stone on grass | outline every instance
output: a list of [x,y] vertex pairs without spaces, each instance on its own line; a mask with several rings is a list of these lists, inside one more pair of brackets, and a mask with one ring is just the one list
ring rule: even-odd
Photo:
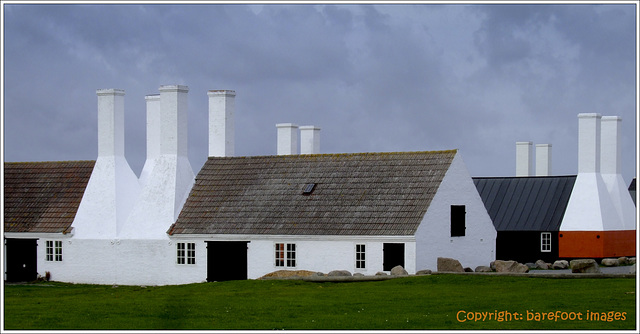
[[475,268],[475,272],[491,272],[493,271],[490,267],[484,266],[478,266]]
[[438,257],[437,260],[437,271],[440,272],[464,272],[464,269],[458,260],[450,258]]
[[496,272],[519,273],[526,273],[529,271],[529,267],[523,264],[510,260],[511,261],[496,260],[495,263],[495,268]]
[[389,275],[385,272],[380,271],[376,273],[375,276],[385,276]]
[[473,272],[473,269],[469,267],[465,267],[463,270],[465,271],[463,272]]
[[604,266],[610,267],[614,266],[618,266],[620,263],[619,259],[613,258],[605,258],[601,260],[601,265]]
[[550,265],[544,261],[542,260],[537,260],[535,264],[537,269],[548,270],[550,267]]
[[361,277],[366,276],[362,273],[354,273],[353,276],[356,277]]
[[432,271],[428,269],[422,269],[424,270],[420,270],[416,272],[416,275],[428,275],[432,274]]
[[618,259],[619,265],[627,265],[628,263],[628,258],[626,257],[619,257]]
[[537,265],[534,263],[528,262],[524,264],[530,269],[537,269]]
[[329,271],[328,276],[352,276],[352,275],[349,271],[345,270],[334,270],[330,272]]
[[553,269],[567,269],[569,266],[569,262],[565,260],[558,260],[554,262],[552,266]]
[[570,261],[570,266],[572,273],[599,273],[601,272],[597,263],[594,259],[579,259]]
[[392,276],[407,276],[408,274],[408,273],[402,266],[398,265],[398,266],[393,267],[390,272]]
[[628,259],[628,264],[630,264],[631,265],[636,263],[636,257],[631,257],[629,258]]

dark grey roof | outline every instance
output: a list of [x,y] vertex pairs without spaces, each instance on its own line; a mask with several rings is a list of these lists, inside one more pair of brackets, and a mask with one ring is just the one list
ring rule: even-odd
[[547,177],[473,177],[474,182],[497,231],[558,231],[563,217],[577,176],[549,176]]
[[20,162],[4,163],[4,232],[35,232],[62,233],[66,232],[72,223],[84,193],[85,189],[94,167],[95,161],[62,161],[58,162]]
[[[258,234],[281,235],[414,235],[457,151],[451,151],[391,153],[331,154],[275,156],[209,158],[197,176],[195,184],[176,222],[169,230],[168,234]],[[306,185],[316,183],[311,194],[303,194]]]

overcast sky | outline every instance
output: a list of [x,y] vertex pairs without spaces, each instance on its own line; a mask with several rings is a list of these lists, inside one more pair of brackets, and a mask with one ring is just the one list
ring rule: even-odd
[[627,185],[636,174],[636,5],[464,5],[458,4],[362,5],[19,5],[3,2],[4,68],[4,160],[9,161],[89,160],[97,158],[97,88],[125,89],[126,156],[135,173],[140,174],[146,155],[145,95],[156,94],[161,85],[187,85],[189,89],[189,159],[196,174],[208,156],[207,122],[208,89],[236,90],[236,156],[276,154],[276,122],[321,126],[321,153],[409,151],[459,149],[472,176],[514,176],[516,141],[553,144],[553,175],[577,174],[577,113],[596,113],[622,116],[622,172]]

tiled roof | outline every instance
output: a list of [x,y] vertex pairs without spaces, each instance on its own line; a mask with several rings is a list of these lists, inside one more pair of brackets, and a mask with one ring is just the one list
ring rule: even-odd
[[65,232],[71,226],[94,166],[95,161],[65,161],[61,162],[30,162],[4,163],[4,232],[45,232],[58,233]]
[[[280,235],[413,235],[418,227],[457,151],[390,153],[328,154],[248,157],[209,158],[197,176],[195,184],[176,222],[169,230],[168,234],[257,234]],[[305,186],[312,183],[316,184],[310,195],[304,195]]]
[[497,231],[558,231],[561,223],[577,176],[572,176],[522,177],[473,177],[474,182]]

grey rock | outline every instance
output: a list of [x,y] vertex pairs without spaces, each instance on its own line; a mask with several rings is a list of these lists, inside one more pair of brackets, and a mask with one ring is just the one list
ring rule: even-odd
[[325,274],[321,272],[317,272],[316,271],[315,276],[325,276]]
[[626,257],[619,257],[618,259],[619,265],[627,265],[628,263],[628,258]]
[[548,270],[550,267],[550,265],[544,261],[543,260],[539,260],[535,262],[536,268],[537,269]]
[[327,276],[352,276],[352,275],[349,271],[345,270],[334,270],[330,272],[329,272]]
[[380,271],[376,273],[375,276],[386,276],[389,275],[385,272],[382,272]]
[[473,269],[469,268],[471,267],[466,267],[462,270],[464,270],[464,272],[473,272]]
[[390,272],[392,276],[407,276],[408,274],[408,273],[402,266],[398,265],[398,266],[393,267]]
[[490,267],[484,266],[478,266],[475,268],[475,272],[491,272],[493,271]]
[[629,258],[628,259],[628,264],[632,264],[631,265],[636,263],[636,257],[631,257]]
[[524,264],[530,269],[537,269],[537,265],[534,263],[529,262]]
[[610,267],[614,266],[618,266],[620,263],[619,259],[613,258],[605,258],[601,260],[601,265],[604,266]]
[[529,267],[523,264],[519,263],[515,261],[508,261],[496,260],[495,263],[496,272],[520,273],[526,273],[529,271]]
[[464,272],[464,269],[458,260],[450,258],[437,257],[437,271],[440,272]]
[[579,259],[570,261],[570,266],[572,273],[599,273],[601,272],[597,263],[594,259]]
[[569,262],[565,260],[558,260],[554,262],[552,266],[553,269],[567,269],[569,266]]
[[490,266],[489,266],[492,271],[495,271],[495,261],[491,261],[493,262],[490,262]]
[[416,272],[416,275],[428,275],[432,274],[432,271],[428,269],[423,269],[425,270],[420,270]]
[[361,273],[354,273],[353,276],[356,277],[362,277],[365,275]]

